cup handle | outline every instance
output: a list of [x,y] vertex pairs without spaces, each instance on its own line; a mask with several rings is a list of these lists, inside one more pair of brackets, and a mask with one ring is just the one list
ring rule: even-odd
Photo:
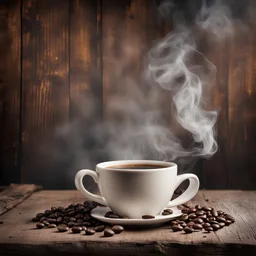
[[89,199],[96,202],[101,204],[107,206],[107,204],[105,199],[103,196],[94,194],[85,189],[83,185],[83,177],[86,175],[91,176],[95,182],[96,183],[98,184],[98,180],[99,180],[98,174],[94,171],[88,169],[85,169],[78,171],[75,176],[75,185],[78,191],[79,191],[83,194]]
[[197,176],[193,174],[183,174],[177,176],[176,185],[175,190],[184,180],[189,179],[190,184],[189,185],[187,189],[178,197],[168,203],[167,207],[171,207],[179,205],[187,202],[193,198],[195,196],[199,189],[199,180]]

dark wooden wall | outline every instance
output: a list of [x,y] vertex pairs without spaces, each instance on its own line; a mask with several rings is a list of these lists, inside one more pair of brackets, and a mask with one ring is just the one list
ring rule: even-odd
[[[142,58],[155,39],[160,38],[172,27],[166,24],[162,27],[155,16],[155,1],[147,0],[36,0],[0,0],[0,169],[0,185],[6,185],[11,182],[34,183],[42,184],[47,188],[73,188],[73,175],[79,168],[86,167],[87,162],[80,161],[82,155],[72,154],[79,142],[73,144],[75,133],[69,133],[68,129],[83,134],[80,127],[87,127],[83,120],[90,122],[103,121],[111,114],[108,105],[117,85],[113,82],[114,73],[112,66],[113,57],[128,60],[131,68],[130,72],[135,75],[141,70]],[[219,152],[209,160],[200,160],[195,171],[200,177],[202,188],[215,189],[256,189],[256,56],[255,27],[251,25],[252,32],[217,45],[210,42],[203,52],[218,68],[217,80],[213,90],[212,105],[221,110],[217,124]],[[89,117],[81,110],[88,108],[92,98],[95,106]],[[56,135],[56,129],[67,138],[64,142]],[[133,52],[127,51],[123,42],[132,47]],[[95,163],[104,159],[96,156]],[[71,128],[64,125],[71,123]],[[80,154],[86,154],[85,150]]]

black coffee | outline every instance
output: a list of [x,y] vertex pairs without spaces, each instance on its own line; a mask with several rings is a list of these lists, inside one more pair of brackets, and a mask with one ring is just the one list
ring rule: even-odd
[[166,168],[167,166],[158,165],[144,164],[129,164],[125,165],[120,165],[110,166],[106,168],[121,169],[153,169]]

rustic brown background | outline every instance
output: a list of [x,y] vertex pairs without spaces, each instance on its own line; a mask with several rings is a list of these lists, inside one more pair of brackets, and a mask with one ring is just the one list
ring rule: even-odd
[[[75,161],[72,153],[64,156],[54,153],[66,150],[67,144],[62,145],[53,134],[57,126],[79,119],[83,114],[79,105],[83,104],[82,99],[93,98],[97,105],[90,120],[104,120],[109,114],[107,105],[115,88],[111,87],[111,58],[114,53],[121,58],[129,58],[135,73],[141,69],[140,61],[154,39],[160,38],[170,30],[172,24],[162,24],[156,17],[155,8],[159,1],[143,0],[100,0],[0,0],[0,169],[0,185],[6,185],[12,182],[33,182],[44,185],[45,188],[68,188],[73,186],[72,175],[65,175],[72,169],[71,174],[82,166]],[[205,41],[201,46],[203,52],[218,68],[217,80],[213,90],[212,105],[221,110],[217,124],[219,149],[218,153],[209,160],[200,160],[195,169],[200,178],[202,188],[215,189],[256,189],[256,62],[255,25],[252,21],[248,26],[252,33],[236,36],[234,40],[226,41],[218,45]],[[138,46],[138,51],[130,56],[124,54],[119,43],[124,40]],[[238,13],[243,18],[243,8],[249,1],[236,1]],[[56,152],[56,142],[59,148]]]

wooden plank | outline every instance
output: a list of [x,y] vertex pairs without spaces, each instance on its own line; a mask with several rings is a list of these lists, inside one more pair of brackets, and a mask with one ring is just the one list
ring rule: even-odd
[[200,232],[196,232],[192,234],[186,235],[181,232],[172,232],[168,223],[162,226],[136,229],[137,228],[127,229],[122,233],[109,238],[105,237],[103,238],[101,233],[97,233],[92,236],[86,236],[82,234],[59,233],[52,229],[45,229],[39,230],[34,228],[36,224],[28,221],[37,213],[42,212],[52,206],[66,206],[72,203],[80,203],[84,201],[82,194],[77,191],[41,191],[34,194],[14,209],[0,217],[3,222],[0,231],[0,255],[3,255],[3,249],[7,250],[10,255],[33,255],[36,249],[38,255],[43,255],[49,251],[57,255],[61,255],[64,251],[66,255],[78,255],[84,253],[91,255],[180,255],[192,254],[198,256],[207,255],[255,255],[256,251],[256,226],[255,222],[256,212],[256,205],[252,204],[256,195],[256,191],[199,191],[197,195],[189,204],[193,205],[197,204],[206,205],[223,210],[233,215],[236,219],[235,223],[216,232],[208,233]]
[[12,182],[20,182],[20,171],[19,164],[20,160],[19,147],[20,110],[20,34],[21,30],[20,17],[20,1],[0,1],[0,53],[1,57],[0,68],[0,141],[0,185],[8,185]]
[[55,127],[62,124],[69,120],[69,86],[68,79],[69,49],[69,0],[56,0],[50,1],[36,0],[25,0],[23,3],[22,16],[22,28],[23,32],[22,37],[22,95],[23,99],[22,112],[22,182],[29,183],[43,184],[47,187],[53,187],[57,188],[63,186],[63,176],[66,171],[60,168],[64,165],[54,155],[58,155],[60,151],[59,146],[55,140]]
[[[70,1],[70,90],[70,112],[71,124],[67,132],[69,137],[74,139],[70,142],[76,144],[72,153],[73,161],[66,180],[66,186],[72,188],[74,184],[73,178],[76,172],[82,168],[94,168],[98,161],[102,160],[97,158],[97,154],[93,153],[89,154],[84,152],[92,152],[92,141],[95,137],[95,123],[100,125],[101,121],[103,104],[102,99],[102,83],[101,79],[102,63],[101,32],[101,1],[90,0],[86,1],[78,0]],[[99,148],[97,144],[95,147]],[[95,185],[93,181],[92,186]]]
[[0,215],[10,210],[22,202],[32,194],[37,191],[41,190],[42,188],[43,187],[32,184],[21,184],[23,185],[15,184],[11,184],[10,186],[0,193]]
[[[228,155],[228,167],[230,175],[229,180],[229,187],[237,189],[251,189],[255,188],[256,173],[253,171],[256,167],[256,160],[254,153],[256,149],[255,138],[256,117],[255,113],[256,105],[255,100],[256,98],[254,82],[255,72],[255,38],[252,33],[248,34],[247,31],[241,31],[233,40],[230,48],[229,69],[228,94]],[[252,31],[256,30],[254,27]]]
[[[227,167],[228,149],[227,145],[228,143],[228,130],[227,132],[228,124],[228,115],[227,111],[228,101],[228,94],[227,90],[228,78],[228,70],[229,62],[228,64],[229,55],[230,39],[222,42],[217,42],[209,41],[207,49],[205,53],[207,58],[215,65],[217,69],[216,80],[215,84],[212,85],[212,89],[210,93],[211,99],[211,104],[210,108],[215,110],[219,112],[217,123],[215,127],[217,134],[218,151],[213,157],[209,159],[203,160],[202,167],[202,172],[201,172],[204,188],[211,189],[222,189],[229,188],[229,175]],[[212,175],[215,175],[213,180]]]

